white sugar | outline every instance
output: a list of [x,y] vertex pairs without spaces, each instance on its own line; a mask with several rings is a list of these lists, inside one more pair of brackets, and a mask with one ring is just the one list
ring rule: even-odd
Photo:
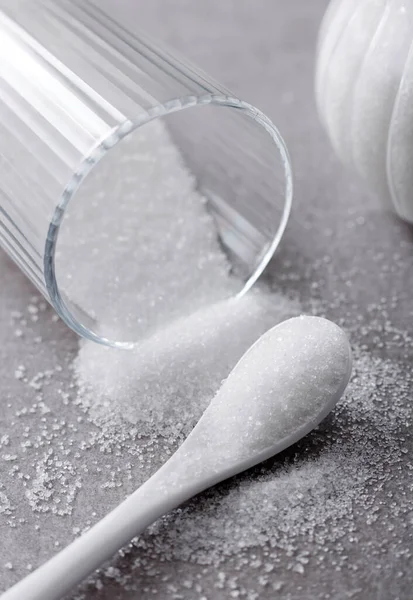
[[204,207],[204,199],[196,189],[196,181],[184,166],[180,155],[161,122],[155,120],[129,136],[113,149],[92,172],[69,205],[59,236],[56,259],[57,280],[67,296],[94,321],[93,328],[106,337],[119,341],[137,341],[167,325],[173,319],[185,316],[194,310],[231,296],[242,287],[241,282],[228,276],[230,267],[220,248],[212,218]]
[[116,432],[125,422],[136,425],[140,434],[159,434],[170,435],[177,426],[186,434],[190,431],[220,385],[245,351],[271,325],[300,312],[298,305],[279,296],[253,293],[244,298],[213,305],[175,322],[144,341],[133,351],[121,352],[83,341],[76,363],[76,371],[81,392],[81,402],[88,407],[94,421]]
[[[392,569],[405,570],[411,560],[410,518],[413,510],[410,448],[412,423],[411,402],[412,378],[409,355],[412,339],[405,327],[397,329],[391,316],[400,301],[394,291],[368,308],[369,318],[361,318],[343,291],[343,280],[352,283],[356,269],[363,276],[364,263],[339,272],[329,256],[308,264],[308,270],[296,273],[294,264],[281,263],[276,282],[293,289],[299,276],[322,287],[328,281],[325,304],[312,307],[304,285],[302,289],[307,312],[341,315],[354,345],[354,378],[344,399],[321,427],[283,454],[197,497],[155,524],[92,579],[92,584],[75,593],[77,598],[89,598],[91,594],[163,598],[202,597],[244,598],[306,596],[309,588],[314,597],[329,599],[333,588],[344,597],[364,584],[366,568],[394,581],[398,595],[398,579]],[[54,349],[35,360],[65,330],[50,311],[43,313],[38,302],[30,298],[30,303],[39,307],[39,329],[27,307],[10,301],[10,336],[18,326],[24,335],[20,355],[9,371],[10,389],[19,389],[16,398],[5,396],[3,406],[8,429],[1,432],[1,459],[5,487],[0,487],[0,510],[6,527],[26,542],[3,558],[1,589],[27,574],[28,562],[39,564],[55,551],[55,540],[64,546],[140,485],[170,457],[194,425],[225,377],[251,343],[271,325],[302,312],[300,303],[273,292],[256,291],[235,305],[223,302],[221,292],[229,290],[226,261],[216,243],[214,227],[206,221],[215,260],[223,269],[221,278],[208,278],[209,266],[200,289],[206,293],[203,309],[196,298],[194,315],[187,304],[183,315],[160,306],[165,324],[154,333],[143,328],[144,342],[133,352],[116,352],[82,341],[74,365],[75,387],[68,372],[70,353],[53,356]],[[378,354],[385,343],[388,356],[398,356],[401,362],[367,354],[365,343]],[[381,278],[388,277],[386,261],[378,253],[375,265]],[[181,165],[178,177],[191,179],[190,194],[200,200],[191,177]],[[184,287],[192,282],[191,270],[181,274]],[[135,312],[143,298],[139,295],[130,306]],[[394,254],[394,266],[401,271],[403,261]],[[46,386],[37,391],[30,384],[33,380]],[[42,539],[43,555],[38,553],[38,539]],[[215,285],[219,286],[218,299],[213,297]],[[22,495],[12,494],[15,485]],[[166,276],[162,286],[172,284]],[[12,560],[13,571],[5,565]],[[46,341],[38,343],[40,333]]]

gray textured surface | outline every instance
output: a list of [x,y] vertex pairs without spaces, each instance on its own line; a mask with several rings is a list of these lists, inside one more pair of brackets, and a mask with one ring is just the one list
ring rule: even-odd
[[[336,161],[317,119],[313,98],[313,59],[316,33],[326,0],[210,0],[206,2],[190,0],[123,0],[118,2],[119,13],[178,48],[233,90],[261,108],[278,124],[287,142],[294,162],[296,191],[293,217],[280,251],[271,267],[272,284],[286,293],[297,293],[305,309],[321,305],[328,316],[345,325],[355,343],[368,349],[371,355],[397,361],[406,373],[405,400],[407,404],[413,392],[409,376],[413,354],[410,341],[413,239],[409,228],[397,220],[347,175]],[[19,310],[26,314],[32,288],[4,254],[0,254],[0,333],[1,337],[0,436],[9,431],[10,445],[1,447],[1,483],[14,510],[10,513],[3,501],[0,517],[0,587],[6,587],[24,574],[27,564],[39,564],[56,549],[55,542],[66,543],[74,536],[72,530],[94,520],[128,492],[132,482],[102,492],[99,468],[121,474],[124,458],[114,453],[105,457],[93,446],[82,458],[87,485],[79,491],[73,513],[67,517],[33,512],[25,498],[23,480],[9,474],[14,462],[3,458],[18,452],[21,474],[32,474],[35,460],[43,460],[51,425],[42,429],[41,407],[27,417],[16,417],[16,410],[33,405],[36,391],[15,378],[15,368],[22,363],[31,375],[60,364],[63,368],[44,389],[43,400],[54,412],[56,428],[49,445],[63,461],[62,469],[67,479],[49,482],[63,508],[68,489],[76,483],[76,476],[65,461],[65,433],[69,431],[72,446],[86,438],[75,406],[61,404],[62,391],[70,391],[71,374],[68,366],[76,351],[77,339],[60,323],[52,322],[52,311],[41,312],[36,323],[29,320],[22,339],[14,336],[17,325],[11,322],[11,310]],[[410,460],[413,445],[410,431],[405,431],[398,442],[409,450],[395,471],[382,470],[383,489],[374,499],[380,514],[373,524],[362,511],[354,515],[352,532],[344,530],[341,542],[328,548],[323,569],[316,564],[302,574],[288,569],[288,557],[282,556],[272,577],[285,583],[280,593],[270,586],[255,586],[260,573],[249,561],[242,572],[236,571],[237,589],[251,590],[251,598],[319,599],[410,600],[413,581],[411,532],[408,527],[413,514],[400,506],[412,487]],[[198,583],[187,590],[178,585],[180,599],[211,599],[230,598],[230,589],[218,590],[215,569],[173,560],[153,565],[155,578],[146,570],[140,575],[136,565],[145,564],[145,549],[138,549],[120,565],[125,574],[134,561],[133,578],[137,591],[123,591],[118,583],[106,580],[103,590],[87,589],[84,597],[96,600],[174,597],[161,582],[178,583],[186,576]],[[43,446],[24,449],[26,428],[37,422]],[[323,441],[298,447],[318,454]],[[219,568],[229,576],[233,575],[230,559]],[[2,568],[8,560],[14,564],[13,571]],[[258,556],[266,555],[261,547]]]

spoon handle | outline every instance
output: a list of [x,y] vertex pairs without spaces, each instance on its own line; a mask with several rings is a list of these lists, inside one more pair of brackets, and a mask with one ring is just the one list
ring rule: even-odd
[[204,426],[199,422],[183,444],[155,474],[125,500],[89,530],[56,555],[2,595],[0,600],[58,600],[86,578],[157,519],[193,496],[238,471],[229,467],[218,469],[217,473],[210,473],[208,467],[207,453],[199,440],[199,433],[202,434]]
[[176,507],[192,495],[192,490],[180,488],[175,490],[158,488],[159,472],[142,486],[99,522],[55,556],[3,594],[0,600],[58,600],[86,578],[132,539],[162,515]]

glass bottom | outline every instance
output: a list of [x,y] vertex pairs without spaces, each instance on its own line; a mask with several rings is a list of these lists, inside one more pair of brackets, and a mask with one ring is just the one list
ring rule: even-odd
[[[46,283],[52,303],[63,320],[79,335],[104,345],[129,349],[169,321],[230,296],[245,294],[264,271],[283,235],[290,213],[292,198],[292,178],[288,154],[281,137],[270,121],[257,109],[235,98],[208,95],[200,98],[188,97],[155,107],[117,128],[84,159],[64,191],[49,228],[44,259]],[[173,143],[164,125],[156,120],[167,116],[167,125],[179,147]],[[203,110],[181,110],[201,106]]]

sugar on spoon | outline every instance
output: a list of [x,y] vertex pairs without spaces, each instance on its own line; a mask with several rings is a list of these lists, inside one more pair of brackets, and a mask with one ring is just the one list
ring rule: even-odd
[[92,528],[55,556],[2,595],[0,600],[57,600],[61,598],[154,521],[193,496],[223,480],[255,465],[286,449],[308,433],[324,419],[342,395],[350,379],[352,364],[351,350],[346,335],[337,325],[323,318],[302,316],[285,321],[265,333],[243,356],[229,375],[193,430],[178,450],[152,477]]

